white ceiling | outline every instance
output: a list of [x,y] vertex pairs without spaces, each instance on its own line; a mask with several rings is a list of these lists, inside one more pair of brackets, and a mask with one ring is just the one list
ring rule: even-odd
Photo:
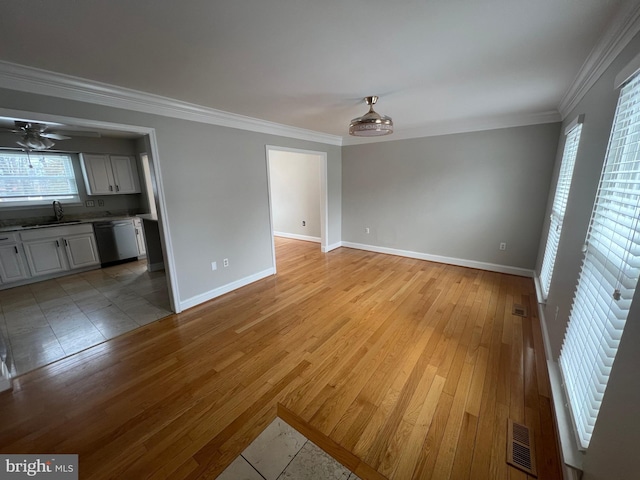
[[269,121],[344,136],[350,120],[367,112],[362,96],[380,95],[376,110],[393,118],[398,132],[439,125],[515,115],[536,115],[555,111],[584,62],[623,0],[241,0],[237,1],[203,0],[86,0],[34,0],[23,2],[3,2],[0,17],[0,59],[146,92]]

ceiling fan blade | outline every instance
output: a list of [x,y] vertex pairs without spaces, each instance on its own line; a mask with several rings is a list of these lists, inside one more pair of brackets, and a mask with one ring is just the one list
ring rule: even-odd
[[44,133],[40,133],[40,137],[52,139],[57,140],[66,140],[71,139],[71,137],[63,135],[59,133],[51,132],[42,132]]

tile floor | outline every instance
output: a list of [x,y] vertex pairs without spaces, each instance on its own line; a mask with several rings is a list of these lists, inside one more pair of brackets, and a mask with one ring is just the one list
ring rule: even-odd
[[0,291],[0,328],[9,345],[13,360],[12,375],[18,375],[65,357],[171,314],[165,272],[147,272],[145,259]]
[[218,480],[329,480],[360,480],[358,477],[286,423],[277,417],[245,450],[241,455],[236,458],[218,478]]

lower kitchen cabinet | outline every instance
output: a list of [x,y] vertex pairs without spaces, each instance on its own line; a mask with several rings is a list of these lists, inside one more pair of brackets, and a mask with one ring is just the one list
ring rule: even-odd
[[62,250],[59,237],[52,239],[47,239],[25,242],[24,246],[28,264],[33,276],[46,275],[65,271],[69,269],[63,250]]
[[11,245],[0,245],[0,279],[2,283],[8,283],[26,279],[30,277],[29,273],[26,267],[23,255],[20,248],[16,243]]
[[32,276],[50,275],[73,269],[87,267],[100,264],[100,261],[92,224],[77,225],[29,230],[21,233],[24,248],[27,260]]
[[82,234],[63,238],[66,250],[70,268],[73,269],[96,265],[100,263],[96,241],[94,233]]

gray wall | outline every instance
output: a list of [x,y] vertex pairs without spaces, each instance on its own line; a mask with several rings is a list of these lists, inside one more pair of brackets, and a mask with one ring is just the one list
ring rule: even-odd
[[[640,34],[629,44],[568,116],[563,127],[581,113],[585,116],[561,238],[548,298],[543,310],[551,348],[552,359],[557,360],[562,343],[583,256],[581,250],[585,238],[606,151],[619,91],[614,89],[614,77],[640,50]],[[584,480],[603,479],[640,479],[640,466],[637,462],[637,448],[640,443],[640,378],[638,371],[640,359],[640,295],[637,290],[634,299],[589,448],[585,456],[584,471]],[[547,220],[541,239],[538,272],[542,261],[548,226]],[[564,140],[559,145],[552,189],[554,189]],[[549,215],[551,206],[550,202],[546,207]]]
[[[530,269],[535,267],[541,229],[559,134],[559,123],[350,146],[343,148],[343,241]],[[499,251],[500,242],[507,242],[507,251]],[[370,234],[364,232],[368,226]]]
[[[0,89],[0,105],[5,108],[154,128],[157,136],[159,172],[166,198],[167,217],[163,219],[170,232],[175,262],[179,300],[184,301],[273,267],[268,203],[267,172],[265,145],[278,146],[328,152],[329,244],[339,242],[341,235],[341,151],[340,147],[153,115],[56,98]],[[211,271],[211,261],[217,261],[220,266],[224,257],[229,259],[230,267]]]
[[[108,212],[116,214],[129,213],[140,213],[142,196],[138,194],[100,196],[91,196],[87,195],[77,152],[128,155],[136,155],[135,140],[120,138],[104,138],[76,137],[69,140],[57,142],[52,151],[71,153],[74,170],[78,183],[78,192],[82,205],[64,205],[64,214],[68,217],[102,217]],[[10,225],[19,224],[31,218],[53,217],[53,211],[50,206],[38,208],[30,207],[17,208],[11,207],[0,209],[0,224]],[[0,146],[19,149],[15,142],[17,137],[11,134],[0,132]],[[85,200],[95,200],[95,207],[86,207]],[[104,201],[104,206],[97,205],[99,199]]]
[[[294,152],[276,151],[271,150],[269,161],[273,224],[274,232],[308,236],[320,239],[321,233],[320,218],[321,220],[320,209],[321,202],[320,195],[320,169],[321,157],[318,155]],[[306,225],[301,225],[304,220]]]

